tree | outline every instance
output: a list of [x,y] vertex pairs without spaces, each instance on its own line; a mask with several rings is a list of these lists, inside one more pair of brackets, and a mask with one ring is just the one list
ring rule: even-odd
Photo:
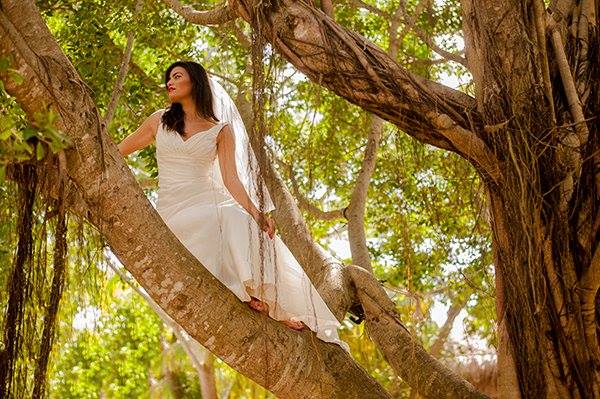
[[[261,20],[262,32],[278,51],[309,78],[359,106],[392,123],[422,142],[455,152],[472,163],[485,184],[494,239],[498,317],[501,334],[500,363],[511,365],[500,379],[507,381],[504,391],[530,397],[556,396],[577,397],[597,396],[598,388],[595,300],[598,286],[596,179],[598,121],[589,117],[598,114],[596,2],[583,0],[580,7],[569,1],[557,2],[547,14],[541,2],[507,2],[501,5],[500,21],[495,3],[485,1],[475,9],[468,0],[462,3],[467,62],[474,77],[475,98],[411,74],[381,50],[304,1],[280,1],[255,9],[249,1],[238,1],[216,11],[192,14],[198,23],[221,22],[237,15],[254,24]],[[72,68],[45,28],[33,5],[27,2],[17,15],[17,2],[3,1],[0,16],[3,37],[0,43],[0,55],[9,55],[26,79],[21,85],[11,82],[9,74],[1,73],[7,89],[30,115],[49,105],[60,111],[62,128],[76,141],[76,150],[66,150],[68,176],[81,189],[69,208],[87,217],[103,234],[128,269],[167,312],[201,342],[222,356],[240,353],[241,341],[261,339],[235,334],[225,337],[215,333],[221,321],[213,315],[198,313],[216,303],[189,295],[196,288],[222,298],[226,308],[239,316],[239,323],[257,328],[259,320],[241,308],[227,291],[204,270],[193,276],[183,267],[195,263],[151,210],[110,143],[104,142],[94,105]],[[436,397],[478,395],[424,352],[405,331],[385,293],[369,273],[360,267],[329,267],[319,274],[326,260],[313,243],[290,196],[272,168],[267,170],[267,181],[278,205],[277,220],[284,239],[323,294],[324,299],[341,315],[356,301],[363,307],[370,333],[395,370],[423,394]],[[364,373],[334,350],[320,345],[328,354],[325,365],[310,358],[312,374],[303,376],[303,395],[341,396],[351,390],[358,397],[385,395]],[[285,387],[255,371],[262,362],[232,355],[227,362],[279,395],[295,395],[297,384]],[[299,345],[295,335],[281,331],[282,341],[268,348],[306,354],[314,353],[308,346]],[[143,231],[162,244],[149,250],[140,237],[132,237],[127,229]],[[324,375],[346,384],[322,391]],[[270,365],[277,375],[286,365],[276,362]],[[279,327],[261,319],[268,327],[267,337]],[[279,382],[289,381],[290,373],[279,374]],[[58,96],[52,94],[58,85],[67,88]],[[552,49],[546,49],[546,36],[551,37]],[[567,59],[564,48],[572,49]]]

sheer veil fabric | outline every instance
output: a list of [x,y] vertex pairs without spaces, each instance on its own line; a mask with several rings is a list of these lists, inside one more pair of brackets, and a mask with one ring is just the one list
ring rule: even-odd
[[215,113],[220,122],[206,130],[194,133],[184,140],[178,132],[169,129],[160,122],[156,135],[156,152],[159,186],[158,190],[157,211],[179,240],[204,266],[242,301],[250,301],[252,295],[269,304],[269,316],[277,320],[300,320],[322,340],[336,344],[350,352],[347,344],[338,337],[338,329],[341,325],[330,310],[292,253],[277,235],[271,240],[252,217],[231,195],[223,183],[217,156],[217,136],[227,123],[235,134],[236,165],[240,179],[249,196],[257,207],[263,203],[262,211],[267,212],[275,208],[265,186],[261,183],[257,161],[249,143],[249,139],[240,115],[232,99],[215,79],[211,77]]
[[[260,175],[259,164],[250,143],[246,129],[240,114],[233,100],[227,92],[214,77],[210,77],[209,80],[213,97],[213,107],[215,115],[220,122],[229,124],[233,131],[235,136],[236,150],[235,158],[238,175],[248,194],[257,208],[264,212],[269,212],[275,209],[269,193]],[[213,171],[213,179],[220,184],[223,184],[219,163],[215,161]]]

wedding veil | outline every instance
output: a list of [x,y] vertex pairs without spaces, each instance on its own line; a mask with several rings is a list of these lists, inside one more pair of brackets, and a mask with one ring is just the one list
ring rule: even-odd
[[[237,107],[229,95],[213,76],[209,76],[209,81],[213,99],[213,107],[215,115],[221,122],[228,122],[234,133],[235,139],[235,158],[238,176],[241,182],[253,203],[262,212],[270,212],[275,208],[265,184],[260,175],[260,168],[253,150],[251,146],[247,132]],[[218,160],[217,158],[213,164],[212,173],[213,180],[223,185],[223,182]],[[260,193],[262,190],[262,202]]]

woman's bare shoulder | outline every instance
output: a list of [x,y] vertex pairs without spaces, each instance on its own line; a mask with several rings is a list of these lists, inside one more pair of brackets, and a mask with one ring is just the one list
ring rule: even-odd
[[226,122],[220,122],[216,123],[213,127],[218,125],[220,126],[217,130],[217,143],[220,143],[224,138],[233,141],[234,137],[232,129],[230,125],[230,123],[225,121]]
[[165,109],[160,109],[155,111],[147,117],[144,123],[155,135],[161,120],[162,116],[165,111]]
[[166,110],[164,107],[153,112],[148,118],[154,121],[159,121]]

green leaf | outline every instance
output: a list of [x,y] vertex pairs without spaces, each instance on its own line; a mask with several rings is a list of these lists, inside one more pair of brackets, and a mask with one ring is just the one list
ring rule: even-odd
[[8,57],[0,57],[0,71],[2,71],[7,70],[10,66],[11,65],[10,60]]
[[45,155],[45,151],[44,146],[42,143],[38,143],[36,146],[36,152],[37,160],[39,160],[43,159]]
[[34,129],[30,128],[26,128],[22,130],[22,137],[25,141],[33,137],[37,137],[38,133],[38,131]]
[[0,140],[6,140],[10,137],[11,137],[13,132],[11,130],[7,129],[7,130],[0,131]]
[[18,85],[22,84],[24,81],[24,79],[20,73],[16,70],[11,68],[10,70],[9,68],[9,77]]

